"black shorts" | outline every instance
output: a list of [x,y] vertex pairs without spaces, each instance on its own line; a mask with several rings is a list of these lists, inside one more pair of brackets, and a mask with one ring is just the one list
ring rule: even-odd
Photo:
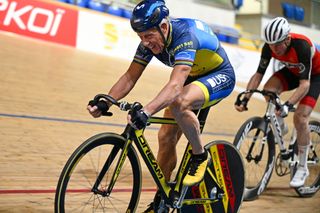
[[[320,91],[320,75],[312,75],[310,81],[310,87],[308,92],[304,98],[300,101],[300,105],[301,104],[307,105],[313,108],[315,107]],[[295,75],[291,72],[285,67],[280,70],[279,71],[274,73],[273,76],[277,77],[281,82],[283,87],[283,91],[289,91],[295,89],[299,86],[299,77]]]

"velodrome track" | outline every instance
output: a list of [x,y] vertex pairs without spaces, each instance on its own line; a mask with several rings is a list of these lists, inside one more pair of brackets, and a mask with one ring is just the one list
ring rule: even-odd
[[[126,116],[126,113],[116,112],[112,118],[92,119],[86,111],[86,103],[97,93],[106,92],[124,71],[130,61],[117,59],[80,51],[67,47],[26,38],[9,34],[0,33],[0,169],[0,212],[53,212],[54,193],[59,175],[67,159],[73,150],[88,137],[101,132],[110,131],[121,133]],[[272,212],[285,213],[320,213],[320,192],[313,198],[302,199],[298,197],[294,190],[288,188],[289,176],[279,178],[274,174],[267,190],[258,200],[243,203],[241,213],[268,213]],[[234,110],[233,105],[237,92],[233,94],[212,109],[205,128],[203,137],[205,141],[217,139],[224,139],[232,142],[235,134],[242,122],[251,116],[263,114],[264,104],[261,100],[255,100],[249,107],[249,112],[239,113]],[[127,98],[128,101],[138,101],[145,103],[153,97],[170,76],[167,68],[150,66],[136,87]],[[155,185],[144,168],[143,193],[141,197],[138,212],[142,212],[154,195]],[[151,145],[155,153],[157,152],[156,129],[150,129],[146,135],[152,141]],[[181,154],[187,141],[183,138],[181,142]]]

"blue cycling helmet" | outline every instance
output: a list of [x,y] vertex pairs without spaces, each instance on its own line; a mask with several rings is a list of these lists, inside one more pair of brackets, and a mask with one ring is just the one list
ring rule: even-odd
[[164,1],[162,0],[145,0],[136,5],[136,6],[133,10],[131,19],[130,21],[132,29],[136,32],[143,32],[154,27],[158,27],[162,20],[168,16],[169,14],[169,10],[166,6]]

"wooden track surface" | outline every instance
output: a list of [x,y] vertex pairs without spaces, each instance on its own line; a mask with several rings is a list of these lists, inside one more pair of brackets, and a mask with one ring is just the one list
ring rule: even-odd
[[[0,33],[0,151],[0,212],[53,212],[54,192],[60,172],[69,156],[76,147],[87,138],[100,132],[113,131],[121,133],[122,128],[113,124],[124,124],[126,113],[115,113],[115,117],[94,119],[90,117],[86,110],[86,104],[95,94],[108,91],[110,87],[125,70],[130,61],[126,61],[80,51],[67,47],[43,42],[13,35]],[[320,213],[320,192],[312,198],[303,199],[298,197],[294,190],[288,188],[289,176],[279,178],[274,174],[267,190],[258,200],[243,203],[241,213],[267,213],[271,212],[288,213]],[[249,112],[239,113],[234,110],[233,105],[237,93],[235,91],[230,97],[223,101],[212,109],[205,128],[203,138],[207,141],[218,139],[224,139],[232,142],[235,134],[242,122],[253,115],[259,115],[263,113],[264,103],[258,100],[251,104]],[[127,98],[128,101],[138,101],[145,103],[153,97],[169,77],[169,69],[162,67],[150,66],[136,87]],[[151,200],[154,192],[145,192],[141,197],[138,212],[142,211]],[[143,188],[154,189],[155,185],[144,168]],[[148,138],[153,139],[152,146],[155,154],[157,151],[156,130],[151,130],[146,133]],[[184,137],[181,142],[181,153],[186,142]]]

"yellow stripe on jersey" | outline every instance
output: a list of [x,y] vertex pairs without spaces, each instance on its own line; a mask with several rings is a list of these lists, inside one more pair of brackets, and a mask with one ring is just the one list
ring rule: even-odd
[[138,63],[142,65],[147,66],[148,62],[147,62],[144,60],[142,60],[136,57],[135,56],[133,60]]
[[214,52],[209,50],[198,50],[196,53],[196,55],[190,75],[191,76],[195,76],[202,75],[216,68],[221,64],[223,63],[223,59],[221,56]]
[[180,60],[176,60],[175,63],[175,65],[184,65],[193,66],[193,61]]

